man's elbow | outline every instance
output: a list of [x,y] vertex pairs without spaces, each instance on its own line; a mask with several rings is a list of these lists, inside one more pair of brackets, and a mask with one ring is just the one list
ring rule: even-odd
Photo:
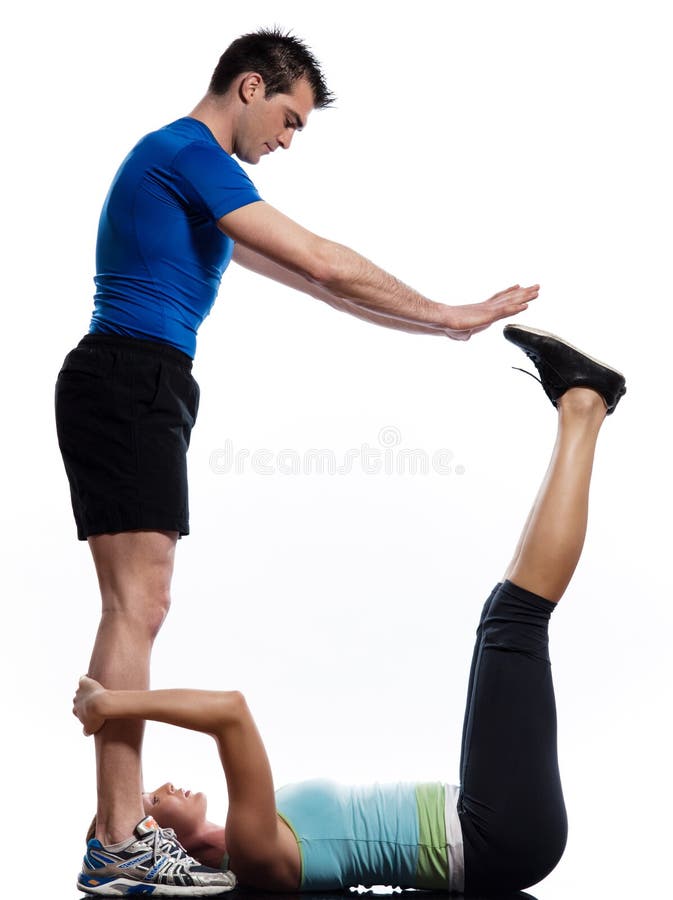
[[329,240],[321,239],[317,245],[312,249],[305,266],[304,276],[310,281],[327,289],[332,289],[342,283],[344,276],[345,268],[344,264],[345,248]]

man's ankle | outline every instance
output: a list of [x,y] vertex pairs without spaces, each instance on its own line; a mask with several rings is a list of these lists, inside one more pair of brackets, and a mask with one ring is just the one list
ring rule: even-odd
[[115,845],[124,843],[134,837],[135,828],[138,823],[143,817],[142,814],[132,819],[127,818],[114,822],[104,822],[96,825],[95,836],[104,847],[114,847]]

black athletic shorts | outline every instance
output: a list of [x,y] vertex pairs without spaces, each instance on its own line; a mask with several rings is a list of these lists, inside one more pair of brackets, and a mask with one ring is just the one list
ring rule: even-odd
[[186,456],[199,404],[199,388],[191,373],[192,360],[182,352],[166,344],[112,335],[88,334],[66,358],[57,378],[55,400],[58,439],[69,483],[78,537],[81,541],[92,535],[137,530],[177,531],[181,535],[189,534],[188,491]]

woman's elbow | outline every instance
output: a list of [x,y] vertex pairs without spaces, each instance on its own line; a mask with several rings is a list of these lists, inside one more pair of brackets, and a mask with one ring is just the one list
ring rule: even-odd
[[215,702],[212,711],[212,735],[217,737],[227,730],[241,722],[248,712],[246,700],[242,692],[235,690],[218,692],[214,698]]

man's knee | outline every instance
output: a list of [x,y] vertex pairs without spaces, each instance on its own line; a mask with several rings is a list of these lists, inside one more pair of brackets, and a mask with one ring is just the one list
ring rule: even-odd
[[153,597],[145,616],[145,625],[151,639],[154,640],[160,629],[169,611],[171,603],[170,594],[167,589],[164,593]]
[[171,602],[169,589],[148,591],[130,591],[123,595],[114,594],[110,592],[103,595],[102,620],[113,620],[119,625],[131,629],[136,633],[151,641],[156,637],[169,611]]
[[114,618],[116,622],[126,623],[141,631],[143,635],[152,638],[157,634],[167,614],[170,604],[170,587],[177,533],[170,533],[138,531],[96,536],[89,539],[90,545],[97,571],[102,599],[103,617]]

